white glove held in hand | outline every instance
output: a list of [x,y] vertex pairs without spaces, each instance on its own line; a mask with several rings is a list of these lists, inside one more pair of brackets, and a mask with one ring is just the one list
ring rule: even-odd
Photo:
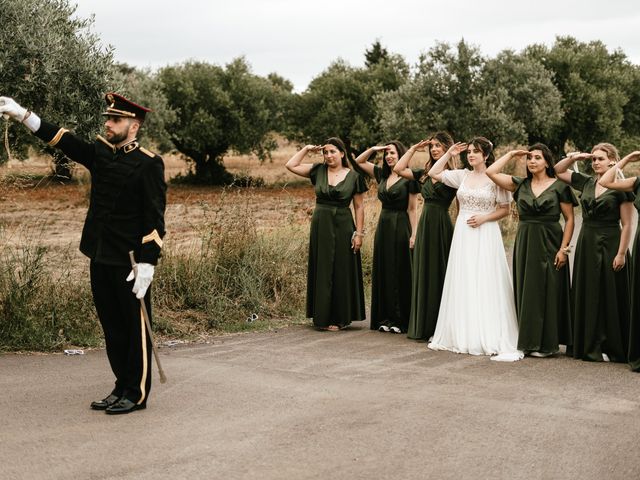
[[132,291],[138,299],[142,299],[145,295],[148,288],[153,280],[154,270],[154,266],[147,263],[138,263],[130,272],[126,280],[127,281],[135,280]]
[[27,110],[21,106],[11,98],[0,96],[0,111],[3,115],[8,116],[20,122],[23,120],[27,112]]
[[40,128],[41,122],[40,118],[34,113],[27,113],[29,112],[12,99],[8,97],[0,97],[0,112],[5,118],[10,117],[22,123],[33,132],[37,131]]

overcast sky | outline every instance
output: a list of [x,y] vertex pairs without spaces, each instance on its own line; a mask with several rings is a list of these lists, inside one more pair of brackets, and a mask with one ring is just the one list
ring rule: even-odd
[[640,64],[640,2],[636,0],[533,0],[525,1],[483,0],[384,0],[325,0],[321,1],[281,0],[78,0],[77,16],[85,17],[95,15],[94,31],[99,34],[104,43],[114,46],[116,60],[140,67],[155,68],[192,59],[223,65],[243,54],[259,76],[275,72],[294,82],[297,91],[303,91],[311,80],[339,56],[355,66],[363,65],[364,51],[378,38],[390,52],[402,54],[410,64],[416,64],[420,52],[426,51],[438,41],[455,43],[462,38],[480,47],[483,54],[491,56],[506,48],[518,50],[533,43],[552,44],[557,35],[571,35],[583,41],[601,40],[612,50],[620,47],[635,64]]

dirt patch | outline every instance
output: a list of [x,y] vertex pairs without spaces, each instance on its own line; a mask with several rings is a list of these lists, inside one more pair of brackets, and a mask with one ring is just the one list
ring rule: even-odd
[[[167,230],[166,247],[173,249],[195,246],[211,223],[227,216],[247,215],[259,230],[275,229],[293,224],[307,224],[313,211],[314,193],[310,182],[287,171],[283,164],[296,152],[296,146],[281,141],[280,148],[273,153],[271,160],[261,162],[254,156],[229,156],[224,163],[231,172],[259,177],[265,181],[266,187],[238,188],[195,186],[169,183],[167,207],[165,221]],[[35,156],[24,162],[12,161],[0,168],[0,242],[18,247],[28,241],[35,241],[54,252],[71,251],[73,259],[85,259],[78,249],[82,229],[89,201],[89,175],[83,167],[77,165],[73,183],[65,184],[48,177],[52,170],[49,157]],[[373,184],[365,198],[366,228],[370,233],[374,231],[380,207],[376,189]],[[163,154],[167,180],[188,171],[189,165],[181,154]],[[418,155],[414,163],[417,167],[425,160]],[[372,240],[372,234],[365,239],[365,248]],[[307,161],[321,161],[321,156],[317,155]]]
[[[284,164],[289,157],[288,153],[275,155],[273,161],[261,164],[255,159],[248,157],[230,157],[229,170],[239,172],[251,165],[255,167],[250,174],[271,179],[272,183],[268,187],[254,188],[235,188],[190,186],[169,183],[166,215],[167,245],[171,248],[177,248],[197,241],[200,234],[217,217],[251,212],[258,229],[270,229],[289,224],[307,222],[311,215],[314,202],[314,193],[311,184],[285,171]],[[47,176],[51,170],[49,161],[44,157],[36,157],[25,162],[13,162],[0,168],[0,227],[2,234],[0,241],[15,245],[37,238],[39,243],[56,251],[70,248],[77,249],[89,201],[89,177],[82,167],[76,169],[75,183],[65,184],[54,180]],[[165,159],[167,179],[187,170],[187,164],[178,155],[167,155]],[[78,251],[77,258],[84,258]]]

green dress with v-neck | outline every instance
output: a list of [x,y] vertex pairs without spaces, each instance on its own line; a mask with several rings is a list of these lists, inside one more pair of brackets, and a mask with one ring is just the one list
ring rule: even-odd
[[376,330],[382,325],[398,327],[402,332],[407,332],[411,303],[411,286],[412,258],[409,243],[411,232],[410,220],[407,212],[410,194],[418,193],[419,189],[417,182],[402,177],[388,187],[387,178],[383,176],[381,167],[374,166],[374,176],[378,184],[378,199],[383,203],[375,234],[373,255],[372,278],[371,329]]
[[630,259],[628,251],[625,265],[620,271],[615,272],[612,265],[618,250],[621,235],[620,218],[620,205],[625,202],[634,200],[633,194],[612,190],[606,190],[596,198],[595,194],[596,178],[573,171],[571,178],[571,186],[582,192],[580,198],[583,222],[576,246],[573,274],[572,303],[573,357],[589,361],[602,361],[604,352],[612,362],[627,362],[629,343],[630,303]]
[[448,211],[450,205],[456,195],[456,189],[439,182],[434,183],[430,177],[423,179],[425,171],[421,169],[413,170],[414,180],[423,181],[421,192],[424,202],[423,208],[418,224],[414,246],[412,284],[411,307],[408,330],[408,337],[413,339],[428,340],[434,333],[437,321],[451,243],[453,235],[453,226]]
[[557,180],[537,196],[532,191],[531,179],[513,176],[512,181],[517,186],[513,195],[519,215],[519,223],[513,251],[513,281],[519,330],[518,349],[527,352],[555,353],[559,351],[559,344],[572,345],[571,333],[570,278],[568,263],[558,271],[555,266],[555,257],[562,244],[563,230],[559,222],[562,203],[577,205],[577,201],[569,186]]
[[355,194],[366,192],[367,188],[362,176],[350,169],[345,178],[335,186],[328,185],[328,166],[319,163],[313,166],[310,172],[310,180],[315,187],[316,203],[311,221],[307,284],[307,300],[306,313],[308,318],[313,318],[314,325],[319,328],[325,328],[331,325],[345,327],[353,321],[365,320],[364,292],[360,252],[354,254],[350,244],[355,227],[352,213],[349,207]]
[[[640,228],[637,227],[633,247],[631,270],[631,290],[632,294],[631,309],[630,335],[629,350],[629,364],[632,370],[636,372],[640,372]],[[640,177],[636,177],[634,185],[634,192],[636,196],[634,204],[640,216]]]

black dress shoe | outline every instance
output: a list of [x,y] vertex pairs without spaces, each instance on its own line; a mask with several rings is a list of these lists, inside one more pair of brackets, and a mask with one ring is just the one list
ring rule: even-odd
[[120,414],[126,414],[136,410],[146,409],[146,403],[137,404],[128,399],[124,397],[121,398],[115,403],[106,408],[105,411],[108,414],[113,414],[111,415]]
[[99,401],[95,401],[91,402],[90,407],[95,410],[105,410],[109,407],[117,403],[120,397],[113,394],[110,395],[103,399]]

